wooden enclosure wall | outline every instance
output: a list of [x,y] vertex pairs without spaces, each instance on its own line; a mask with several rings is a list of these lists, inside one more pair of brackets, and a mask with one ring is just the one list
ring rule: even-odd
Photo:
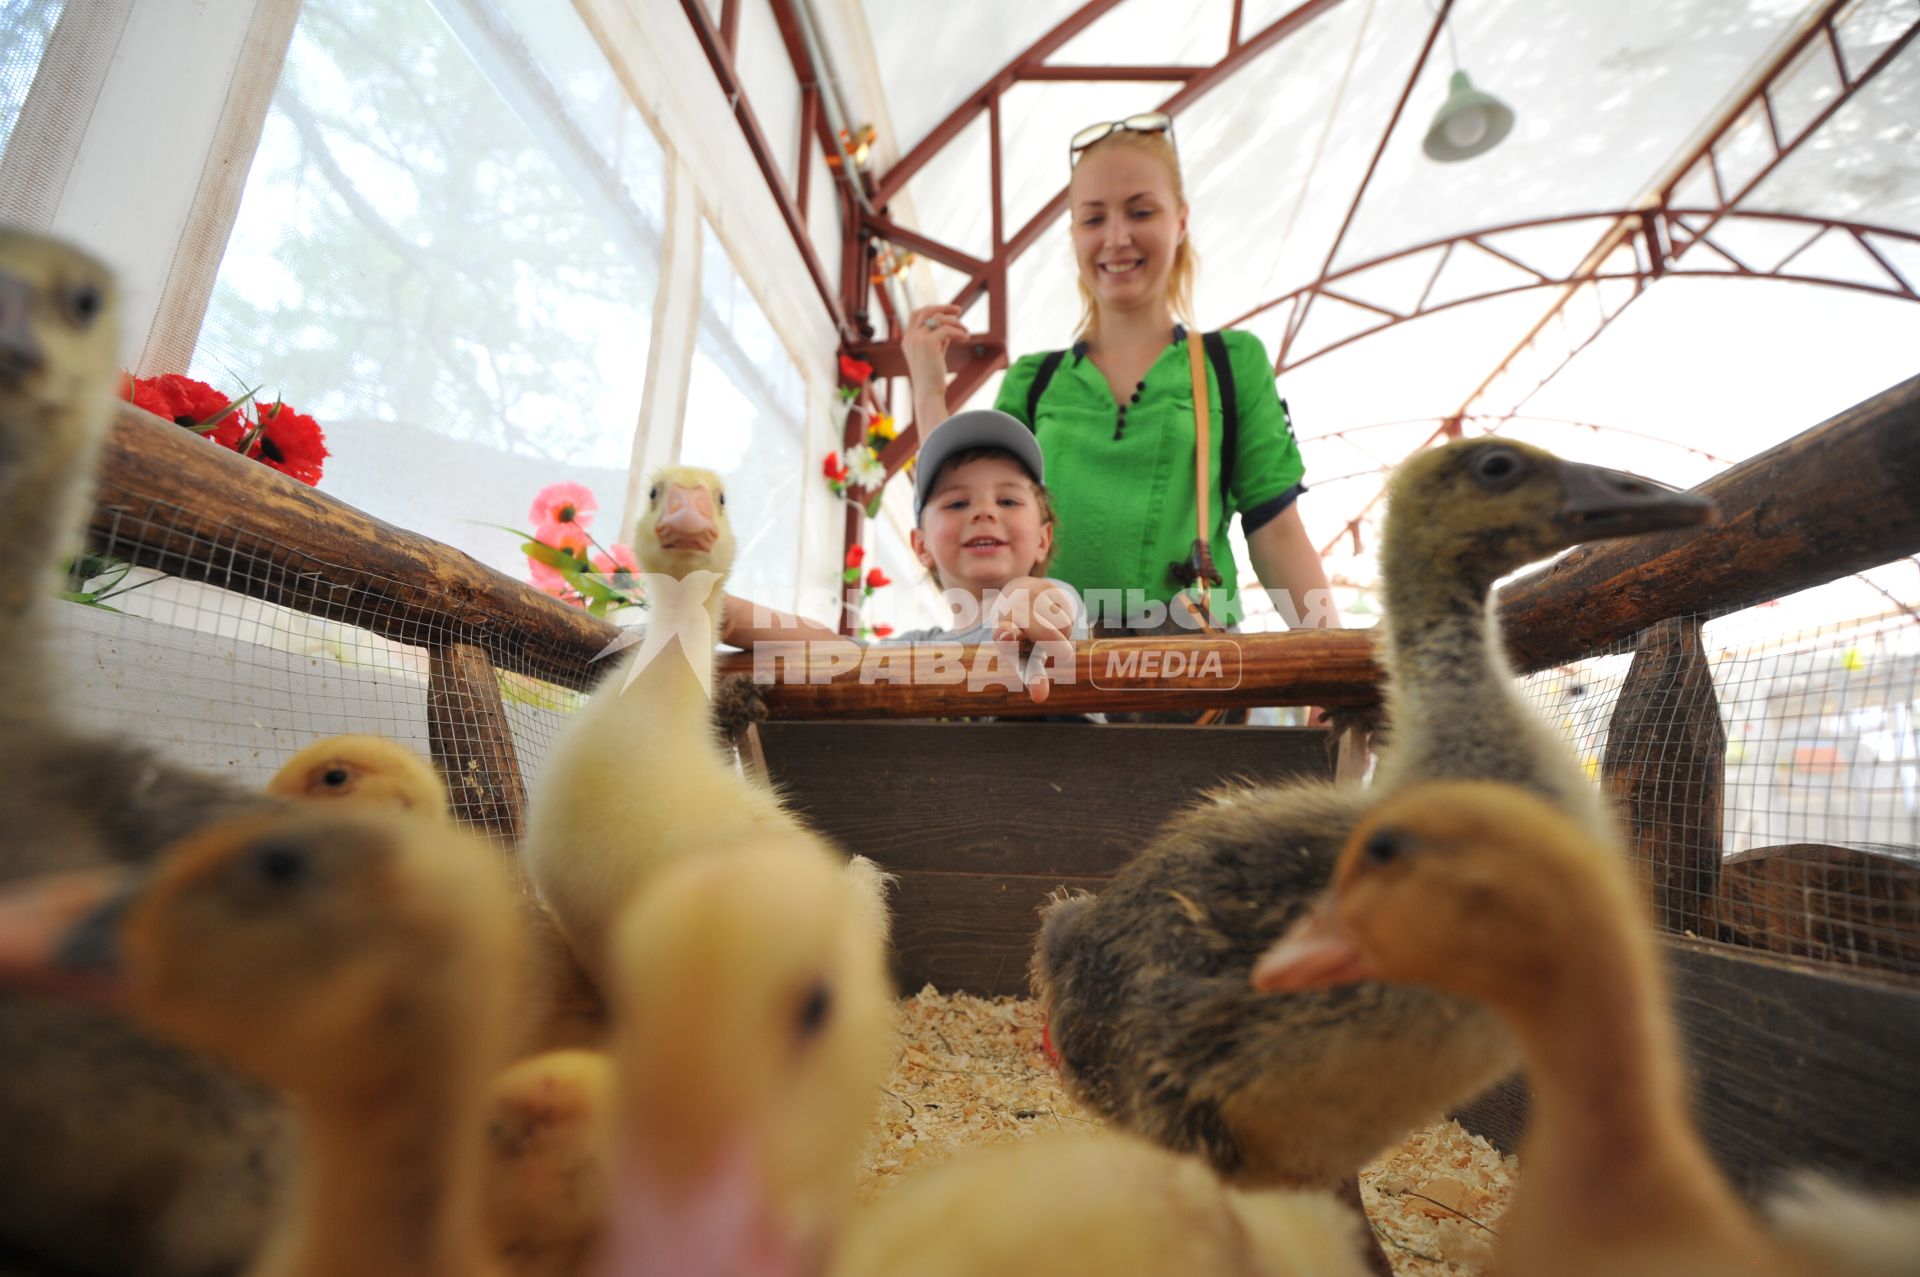
[[[1684,1036],[1693,1078],[1695,1115],[1720,1164],[1741,1188],[1756,1194],[1777,1186],[1785,1172],[1813,1168],[1857,1185],[1911,1188],[1920,1183],[1920,1107],[1915,1104],[1914,1074],[1920,1058],[1920,988],[1835,974],[1833,968],[1731,951],[1725,947],[1674,938],[1667,945],[1675,1015]],[[1464,1126],[1511,1152],[1524,1129],[1528,1100],[1524,1081],[1514,1078],[1456,1114]]]
[[1167,816],[1205,790],[1236,777],[1262,781],[1331,774],[1327,733],[1320,729],[1244,728],[1231,731],[1179,726],[1023,723],[840,723],[768,722],[759,726],[764,765],[798,811],[849,851],[870,857],[900,879],[894,896],[896,976],[907,993],[926,985],[987,995],[1027,995],[1026,959],[1037,927],[1036,911],[1050,892],[1062,887],[1096,890],[1139,850]]

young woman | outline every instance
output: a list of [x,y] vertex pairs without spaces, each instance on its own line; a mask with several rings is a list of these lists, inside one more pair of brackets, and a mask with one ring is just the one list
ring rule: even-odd
[[[1108,600],[1168,602],[1186,585],[1177,567],[1189,561],[1197,524],[1193,384],[1186,335],[1196,263],[1169,116],[1156,113],[1084,129],[1073,139],[1069,207],[1084,315],[1078,338],[1068,351],[1031,353],[1013,363],[995,404],[1036,431],[1062,532],[1050,572],[1076,589],[1099,621],[1116,622]],[[1240,620],[1236,570],[1227,532],[1239,513],[1258,580],[1291,625],[1339,626],[1322,563],[1306,533],[1296,504],[1305,471],[1262,344],[1250,333],[1228,331],[1202,366],[1210,387],[1209,545],[1220,577],[1211,612],[1221,627]],[[934,305],[913,311],[902,338],[922,432],[946,417],[945,348],[966,334],[954,306]],[[1232,452],[1223,454],[1223,405],[1230,396],[1234,411]],[[1223,396],[1218,367],[1225,366],[1231,385]]]

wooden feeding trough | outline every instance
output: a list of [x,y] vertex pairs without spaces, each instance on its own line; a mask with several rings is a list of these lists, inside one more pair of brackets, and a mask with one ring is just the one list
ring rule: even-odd
[[[1797,843],[1722,855],[1726,741],[1700,630],[1703,621],[1920,551],[1920,377],[1914,378],[1709,481],[1724,521],[1711,530],[1584,547],[1507,588],[1499,606],[1515,666],[1524,674],[1630,646],[1633,660],[1611,719],[1599,779],[1620,807],[1666,932],[1704,1129],[1730,1173],[1751,1187],[1786,1166],[1817,1166],[1869,1184],[1920,1181],[1920,1105],[1909,1080],[1920,1051],[1920,864],[1906,855]],[[1171,811],[1211,784],[1331,771],[1325,733],[1299,729],[905,721],[1030,711],[1001,691],[971,691],[962,683],[890,685],[856,669],[763,689],[772,720],[751,731],[748,753],[822,830],[898,875],[896,964],[902,985],[986,994],[1022,993],[1037,904],[1060,886],[1097,890]],[[497,675],[508,672],[582,690],[614,629],[427,539],[391,527],[131,410],[117,423],[93,524],[97,547],[146,566],[337,621],[427,650],[429,739],[462,819],[515,842],[527,785]],[[1238,678],[1188,682],[1097,664],[1125,646],[1079,644],[1075,680],[1056,687],[1046,713],[1191,705],[1362,704],[1378,699],[1367,634],[1309,632],[1231,638]],[[1525,1086],[1516,1079],[1462,1112],[1463,1123],[1509,1149],[1524,1119]],[[752,674],[752,656],[724,659],[721,673]],[[872,801],[845,801],[852,775]]]

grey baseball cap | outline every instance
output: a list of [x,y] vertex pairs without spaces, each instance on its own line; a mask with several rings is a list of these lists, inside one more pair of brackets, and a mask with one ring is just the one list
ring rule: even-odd
[[951,457],[968,450],[984,447],[999,448],[1011,453],[1038,483],[1044,483],[1043,457],[1034,433],[1013,416],[993,409],[981,409],[956,414],[934,428],[920,448],[915,473],[914,515],[917,523],[941,468]]

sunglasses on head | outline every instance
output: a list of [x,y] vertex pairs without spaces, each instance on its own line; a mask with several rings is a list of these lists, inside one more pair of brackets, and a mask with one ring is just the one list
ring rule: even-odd
[[1171,145],[1173,140],[1172,117],[1165,112],[1148,112],[1129,116],[1117,121],[1099,123],[1085,127],[1074,134],[1070,144],[1070,165],[1076,164],[1085,150],[1117,132],[1132,132],[1146,134],[1166,134]]

